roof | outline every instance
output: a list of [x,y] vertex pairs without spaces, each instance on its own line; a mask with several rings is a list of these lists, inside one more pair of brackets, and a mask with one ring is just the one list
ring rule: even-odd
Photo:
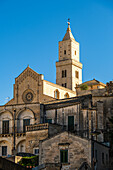
[[20,78],[24,73],[28,72],[28,71],[36,76],[40,75],[39,74],[29,67],[29,64],[25,70],[24,68],[24,70],[19,76],[15,78],[16,80]]
[[[106,85],[103,83],[95,79],[89,81],[87,81],[83,83],[82,84],[87,84],[88,86],[97,85],[101,85],[105,87]],[[82,86],[81,85],[80,83],[80,85],[76,86],[78,87]]]
[[67,31],[63,39],[63,41],[71,39],[69,40],[75,40],[71,32],[70,25],[69,23],[68,26]]

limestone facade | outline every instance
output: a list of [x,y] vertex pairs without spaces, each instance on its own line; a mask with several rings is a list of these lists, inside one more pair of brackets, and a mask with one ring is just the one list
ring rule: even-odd
[[[64,129],[75,132],[75,133],[80,135],[83,137],[91,138],[91,136],[92,132],[97,131],[97,130],[102,131],[104,127],[103,124],[104,120],[103,109],[103,102],[99,102],[98,100],[96,107],[92,105],[92,97],[91,95],[87,95],[85,96],[81,96],[73,98],[68,99],[58,100],[53,102],[49,102],[42,104],[41,105],[41,109],[40,113],[41,119],[41,123],[45,121],[47,121],[51,123],[59,124],[59,125],[63,126]],[[103,136],[101,133],[97,136],[94,136],[94,138],[100,141],[103,141]]]

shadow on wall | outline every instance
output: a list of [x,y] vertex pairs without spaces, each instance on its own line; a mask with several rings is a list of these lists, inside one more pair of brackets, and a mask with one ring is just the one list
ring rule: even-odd
[[17,164],[15,164],[15,163],[5,159],[5,158],[0,157],[0,170],[2,169],[3,170],[32,170],[30,168],[26,168]]

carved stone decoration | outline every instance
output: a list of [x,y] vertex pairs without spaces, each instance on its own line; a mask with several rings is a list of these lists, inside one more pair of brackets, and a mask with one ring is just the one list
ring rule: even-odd
[[17,83],[17,80],[20,85],[24,80],[26,77],[30,76],[31,77],[36,81],[38,81],[39,75],[39,74],[35,72],[35,71],[28,67],[23,71],[24,72],[20,74],[15,80]]
[[23,101],[26,103],[31,103],[32,102],[34,97],[34,92],[30,89],[26,89],[28,90],[25,90],[22,96]]

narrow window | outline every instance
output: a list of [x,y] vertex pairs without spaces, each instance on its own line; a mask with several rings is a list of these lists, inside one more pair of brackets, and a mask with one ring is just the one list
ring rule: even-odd
[[39,155],[39,149],[35,148],[34,149],[34,153],[35,155]]
[[69,98],[69,94],[67,92],[64,96],[64,98]]
[[36,156],[37,154],[37,163],[39,166],[39,148],[33,148],[33,152]]
[[76,52],[75,50],[75,54],[76,56]]
[[57,98],[58,94],[57,90],[56,92],[55,90],[55,98]]
[[104,164],[104,153],[102,153],[102,164]]
[[65,83],[61,85],[63,86],[61,87],[65,87],[66,88],[67,87],[67,83]]
[[30,119],[24,119],[23,122],[23,131],[25,134],[26,130],[26,126],[29,126],[30,124]]
[[47,119],[47,123],[52,123],[52,119]]
[[2,122],[2,133],[4,134],[8,134],[9,132],[9,120],[6,120]]
[[65,77],[67,77],[67,70],[62,70],[62,78]]
[[77,71],[75,71],[75,77],[78,78],[79,78],[79,72]]
[[25,146],[21,145],[20,148],[20,152],[23,152],[23,147]]
[[65,77],[67,77],[67,70],[65,70]]
[[6,156],[7,154],[7,146],[2,146],[2,156]]
[[108,154],[106,154],[106,165],[108,165]]
[[62,70],[62,79],[64,76],[64,70]]
[[63,163],[68,163],[68,150],[60,150],[60,162]]
[[97,150],[95,150],[95,158],[97,161]]
[[54,98],[59,99],[59,92],[60,91],[56,90],[54,92]]
[[64,50],[64,54],[66,55],[66,50]]

